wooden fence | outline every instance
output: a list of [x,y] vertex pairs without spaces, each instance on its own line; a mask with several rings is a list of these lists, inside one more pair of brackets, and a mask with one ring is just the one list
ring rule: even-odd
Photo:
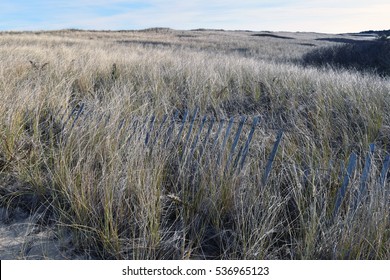
[[[199,163],[204,162],[211,168],[222,168],[226,171],[240,172],[244,167],[255,131],[261,121],[259,115],[250,119],[246,116],[232,117],[228,119],[221,118],[217,121],[214,117],[204,116],[199,116],[199,111],[197,107],[193,112],[185,111],[181,113],[177,111],[170,115],[166,114],[160,119],[153,115],[142,120],[136,119],[130,122],[129,127],[134,136],[144,143],[145,148],[150,152],[157,146],[173,149],[180,153],[179,162],[183,166],[192,161]],[[350,208],[353,212],[359,207],[367,193],[367,185],[372,163],[372,159],[375,149],[375,144],[370,144],[360,179],[359,188],[353,190]],[[338,216],[340,208],[345,201],[346,196],[352,175],[356,172],[356,165],[358,158],[355,152],[351,152],[347,166],[342,172],[343,179],[342,184],[337,193],[333,213],[334,219]],[[279,130],[274,143],[259,184],[266,186],[274,161],[284,133],[283,130]],[[388,175],[390,164],[390,155],[386,154],[377,183],[379,188],[384,188],[388,180]],[[84,110],[84,104],[77,109],[73,111],[62,127],[68,126],[72,129]],[[204,160],[206,150],[213,155],[212,159]],[[123,129],[125,119],[118,124],[118,130]]]
[[[118,132],[126,128],[132,136],[143,142],[145,148],[150,152],[157,148],[171,149],[175,150],[180,154],[179,163],[183,166],[191,162],[204,163],[210,168],[223,169],[224,171],[235,172],[240,172],[244,167],[250,151],[250,146],[256,130],[259,125],[261,120],[259,116],[252,117],[242,116],[231,117],[227,119],[223,118],[217,119],[211,116],[203,116],[199,115],[199,109],[197,108],[191,112],[187,110],[183,112],[175,111],[171,114],[166,114],[159,118],[154,115],[149,116],[143,119],[134,118],[133,120],[120,120],[118,126]],[[83,115],[85,119],[89,112],[85,112],[83,103],[77,109],[72,111],[70,115],[64,119],[62,127],[63,135],[68,134],[73,129],[77,122],[83,122]],[[261,183],[265,185],[271,172],[273,163],[279,146],[280,146],[283,134],[281,129],[277,135],[264,172]],[[109,116],[106,116],[107,123]]]
[[[372,164],[372,159],[374,154],[375,148],[375,144],[370,144],[368,152],[365,159],[363,168],[362,173],[360,176],[359,187],[354,190],[350,190],[351,197],[349,206],[353,216],[354,213],[364,200],[367,194],[367,186]],[[343,182],[338,192],[336,197],[335,204],[333,212],[333,218],[337,218],[342,203],[346,203],[345,199],[350,182],[354,172],[356,171],[356,167],[358,158],[356,153],[352,152],[349,157],[348,164],[344,171]],[[390,156],[388,153],[384,159],[379,178],[376,178],[374,186],[382,189],[385,193],[385,197],[388,198],[390,194],[387,186],[386,190],[386,183],[388,175],[390,162]]]

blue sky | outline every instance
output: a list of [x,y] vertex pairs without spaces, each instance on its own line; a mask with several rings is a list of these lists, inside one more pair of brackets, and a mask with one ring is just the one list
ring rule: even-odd
[[72,28],[106,30],[139,29],[154,27],[170,27],[175,29],[218,28],[233,30],[241,29],[250,30],[293,31],[311,31],[331,33],[354,32],[372,29],[378,30],[390,29],[390,1],[386,0],[254,0],[186,0],[182,1],[176,0],[167,1],[159,0],[56,0],[0,0],[0,30],[50,30]]

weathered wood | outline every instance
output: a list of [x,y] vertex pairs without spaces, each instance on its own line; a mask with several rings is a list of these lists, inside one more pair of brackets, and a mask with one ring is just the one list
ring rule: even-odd
[[357,157],[355,153],[354,152],[350,154],[348,166],[344,178],[342,185],[337,194],[335,205],[333,213],[333,218],[336,218],[337,215],[340,207],[344,199],[349,182],[352,175],[354,171],[356,165]]
[[249,146],[253,137],[255,129],[260,119],[259,115],[258,117],[257,115],[253,120],[250,132],[243,148],[241,161],[240,164],[239,168],[240,170],[243,168],[247,154],[249,150]]
[[111,114],[110,111],[106,117],[105,122],[105,126],[107,126],[111,118]]
[[278,133],[277,138],[274,145],[272,150],[268,161],[266,166],[264,174],[262,178],[262,182],[263,186],[265,186],[268,180],[269,175],[272,169],[272,167],[277,151],[281,141],[283,135],[283,131],[281,129]]
[[149,141],[150,135],[152,133],[155,121],[155,115],[152,115],[151,119],[150,120],[149,130],[147,132],[145,138],[145,145],[147,145]]
[[365,160],[365,163],[361,177],[360,184],[360,186],[354,198],[353,204],[352,207],[352,211],[355,211],[358,207],[360,203],[366,192],[367,186],[367,180],[369,176],[371,166],[371,162],[373,154],[375,150],[375,146],[374,144],[370,144],[368,153]]
[[384,161],[380,176],[379,183],[380,181],[380,186],[384,187],[386,182],[387,174],[389,170],[390,164],[390,155],[388,154],[387,154]]
[[188,110],[186,110],[183,117],[182,122],[182,124],[176,139],[176,143],[179,143],[181,136],[182,133],[187,119],[188,114]]
[[[126,136],[122,140],[121,148],[127,149],[131,139],[140,140],[146,146],[151,149],[157,144],[166,149],[170,143],[170,148],[176,149],[177,145],[181,145],[180,165],[186,164],[187,159],[192,159],[196,157],[196,163],[191,167],[197,172],[198,168],[221,168],[222,159],[227,159],[224,169],[239,172],[243,169],[256,128],[260,120],[259,115],[253,118],[248,132],[244,133],[247,120],[247,116],[240,116],[233,138],[231,137],[235,121],[235,117],[230,117],[228,121],[222,119],[218,121],[218,128],[216,124],[217,120],[213,117],[209,119],[207,114],[198,118],[199,108],[195,108],[191,116],[188,110],[184,111],[181,119],[178,117],[180,113],[177,109],[172,115],[164,114],[160,122],[155,115],[149,116],[141,120],[136,117],[128,122],[123,117],[115,126],[118,136],[122,135]],[[375,150],[375,144],[370,144],[361,173],[359,185],[351,197],[349,207],[348,218],[353,219],[355,213],[366,196],[370,174],[372,173],[373,157]],[[102,121],[109,122],[110,116],[102,113],[97,121],[89,117],[91,110],[85,110],[85,104],[81,103],[74,109],[62,124],[61,136],[66,140],[67,136],[81,118],[84,125],[100,125]],[[340,188],[337,192],[331,222],[337,217],[344,202],[350,182],[357,165],[357,157],[356,153],[351,153],[345,169],[342,161],[340,165],[342,170],[340,177],[342,183]],[[283,131],[279,130],[260,182],[263,186],[267,185],[277,152],[283,136]],[[390,167],[390,154],[386,154],[377,178],[373,177],[378,187],[384,188],[388,180],[388,174]],[[303,166],[303,185],[309,177],[319,170],[312,167]],[[206,150],[210,149],[211,160],[202,160]],[[59,116],[60,108],[52,117],[57,120],[61,117],[61,123],[65,115]],[[326,179],[331,177],[332,162],[331,161]],[[126,131],[121,132],[126,125]]]
[[[239,162],[243,152],[244,146],[240,146],[240,148],[234,161],[233,165],[233,169],[237,169],[237,167],[239,167]],[[241,169],[242,168],[238,168],[239,171],[241,171]]]
[[158,139],[158,138],[160,135],[164,125],[168,117],[168,115],[166,114],[164,114],[162,121],[158,129],[155,134],[154,141],[153,139],[152,148],[155,145]]
[[[138,131],[137,129],[140,123],[138,119],[136,117],[132,122],[127,129],[127,133],[128,135],[125,144],[126,148],[130,143],[130,142],[133,138],[137,136],[136,133]],[[129,129],[130,131],[132,128],[132,133],[129,133]]]
[[189,156],[191,158],[193,155],[199,139],[200,135],[202,131],[207,118],[207,116],[204,116],[202,119],[197,135],[196,134],[195,139],[192,145]]
[[241,135],[243,126],[247,118],[246,116],[242,116],[238,126],[237,131],[235,135],[231,149],[229,154],[227,163],[225,167],[226,171],[228,169],[231,161],[233,157],[234,152],[239,140],[240,136]]
[[212,149],[215,150],[219,137],[220,133],[221,135],[222,129],[224,125],[225,120],[223,119],[221,119],[219,123],[219,126],[216,134],[214,138],[213,145]]
[[140,129],[139,134],[138,141],[140,141],[142,136],[144,133],[146,126],[148,122],[148,118],[150,117],[146,117],[144,121],[142,123],[142,127]]
[[191,120],[189,129],[186,136],[183,146],[181,158],[182,161],[183,159],[184,157],[185,159],[186,149],[187,148],[191,133],[192,133],[193,125],[197,115],[199,109],[197,107],[194,111],[193,116]]
[[[69,115],[68,117],[63,124],[61,131],[64,131],[65,128],[68,123],[74,114],[82,108],[84,107],[84,102],[81,106],[81,107],[78,108],[77,106],[74,108],[73,109]],[[61,120],[62,122],[62,119]]]
[[81,114],[84,109],[85,105],[86,104],[82,103],[73,122],[70,129],[71,131],[74,128],[75,124],[79,118]]
[[124,125],[125,121],[125,120],[126,119],[122,118],[118,125],[117,132],[118,134],[122,129]]
[[199,163],[202,159],[202,157],[206,146],[212,129],[215,122],[215,120],[213,117],[210,121],[208,129],[205,137],[199,150]]
[[172,134],[174,129],[175,123],[178,116],[179,112],[177,109],[172,117],[170,124],[165,137],[165,147],[167,147],[171,139]]
[[220,165],[221,161],[221,158],[227,142],[228,138],[230,134],[231,129],[233,125],[234,119],[234,117],[231,117],[228,124],[226,131],[221,148],[221,149],[218,155],[217,161],[217,165]]

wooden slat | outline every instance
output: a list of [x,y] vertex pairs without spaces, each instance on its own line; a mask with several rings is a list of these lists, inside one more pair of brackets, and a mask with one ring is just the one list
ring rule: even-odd
[[250,132],[243,148],[240,165],[239,168],[241,170],[243,168],[247,154],[249,150],[249,146],[253,137],[255,129],[260,119],[260,117],[258,116],[253,119],[253,120]]
[[212,149],[215,150],[219,137],[222,131],[222,129],[224,125],[225,120],[223,119],[221,119],[219,123],[219,126],[216,134],[214,138],[213,145]]
[[187,147],[189,142],[190,136],[192,132],[193,126],[195,120],[199,109],[197,108],[195,108],[192,119],[191,118],[190,126],[185,139],[184,145],[182,150],[181,161],[184,157],[185,159],[186,149]]
[[204,116],[202,119],[198,132],[192,145],[189,156],[191,158],[193,155],[199,139],[205,123],[207,119],[207,116]]
[[365,164],[363,170],[360,182],[360,187],[357,191],[356,195],[355,195],[352,207],[352,211],[355,211],[358,207],[360,203],[366,192],[367,184],[367,179],[368,179],[371,167],[371,162],[373,154],[375,150],[375,146],[374,144],[370,144],[368,153],[365,160]]
[[268,161],[266,166],[264,174],[262,178],[262,182],[263,186],[265,186],[268,180],[269,175],[272,169],[272,167],[277,151],[281,141],[283,135],[283,131],[281,130],[280,130],[277,136],[277,138],[274,145],[272,150]]
[[349,182],[352,175],[354,171],[356,165],[357,157],[355,153],[353,151],[350,156],[348,165],[345,176],[342,185],[337,194],[335,205],[333,213],[333,219],[334,217],[335,219],[338,214],[339,209],[344,199]]
[[227,143],[228,138],[230,134],[231,129],[233,125],[234,119],[234,117],[231,117],[228,124],[226,131],[221,148],[221,149],[218,155],[217,161],[217,165],[220,165],[223,152],[224,152],[225,147]]
[[165,147],[167,147],[171,139],[172,134],[174,129],[175,123],[178,116],[179,112],[177,109],[172,117],[171,121],[166,134],[165,139]]
[[233,143],[229,154],[227,163],[225,167],[226,171],[229,168],[231,160],[232,160],[234,152],[239,140],[240,136],[241,135],[243,126],[247,118],[246,116],[242,116],[238,126],[237,131],[235,135]]
[[145,145],[147,145],[149,141],[150,135],[152,132],[154,127],[155,119],[155,115],[152,115],[151,119],[150,120],[149,130],[147,132],[145,138]]
[[82,103],[81,107],[78,108],[77,106],[74,108],[73,109],[69,115],[68,117],[63,124],[62,129],[61,128],[62,132],[65,128],[67,124],[75,113],[81,110],[79,109],[84,107],[84,103]]
[[164,114],[163,119],[157,131],[156,132],[152,145],[152,147],[155,145],[158,139],[158,137],[159,137],[168,117],[168,115],[166,114]]
[[379,182],[380,182],[380,186],[384,187],[385,185],[386,180],[388,171],[389,171],[390,163],[390,154],[386,155],[381,172]]
[[186,110],[183,117],[181,127],[178,134],[176,139],[176,143],[179,143],[181,136],[182,133],[186,122],[187,121],[188,111],[189,110]]
[[199,163],[202,159],[202,157],[206,146],[213,127],[215,122],[215,120],[213,117],[210,121],[209,125],[205,138],[204,138],[201,146],[199,152]]

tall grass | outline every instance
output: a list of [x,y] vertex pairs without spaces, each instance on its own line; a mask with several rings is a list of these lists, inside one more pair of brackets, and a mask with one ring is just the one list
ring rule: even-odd
[[[388,178],[383,187],[377,184],[384,157],[389,153],[390,103],[389,80],[372,74],[349,70],[307,67],[292,63],[316,44],[332,44],[317,40],[318,34],[295,34],[293,39],[270,38],[245,32],[190,32],[167,30],[160,32],[148,30],[143,32],[98,32],[62,31],[43,33],[0,33],[0,94],[0,160],[1,204],[10,208],[21,207],[32,212],[43,207],[47,213],[45,222],[72,234],[75,247],[92,258],[117,259],[343,259],[388,259],[390,255]],[[157,143],[151,151],[144,147],[145,135],[140,128],[132,130],[135,119],[141,123],[153,115],[159,120],[178,109],[181,115],[187,109],[191,111],[199,107],[199,114],[228,119],[234,115],[261,116],[245,164],[240,173],[225,172],[223,166],[230,159],[222,157],[222,165],[209,168],[206,162],[216,162],[217,156],[214,149],[205,149],[203,159],[197,163],[182,157],[182,149],[187,136],[186,129],[174,147]],[[353,191],[359,188],[364,161],[370,142],[377,145],[367,183],[368,195],[361,206],[352,212]],[[333,217],[336,196],[343,182],[344,170],[351,152],[355,152],[359,159],[337,216]],[[267,180],[262,180],[277,133],[282,128],[284,134]],[[78,111],[82,105],[86,107],[77,119],[69,116],[73,110]],[[191,144],[196,134],[189,134]]]

